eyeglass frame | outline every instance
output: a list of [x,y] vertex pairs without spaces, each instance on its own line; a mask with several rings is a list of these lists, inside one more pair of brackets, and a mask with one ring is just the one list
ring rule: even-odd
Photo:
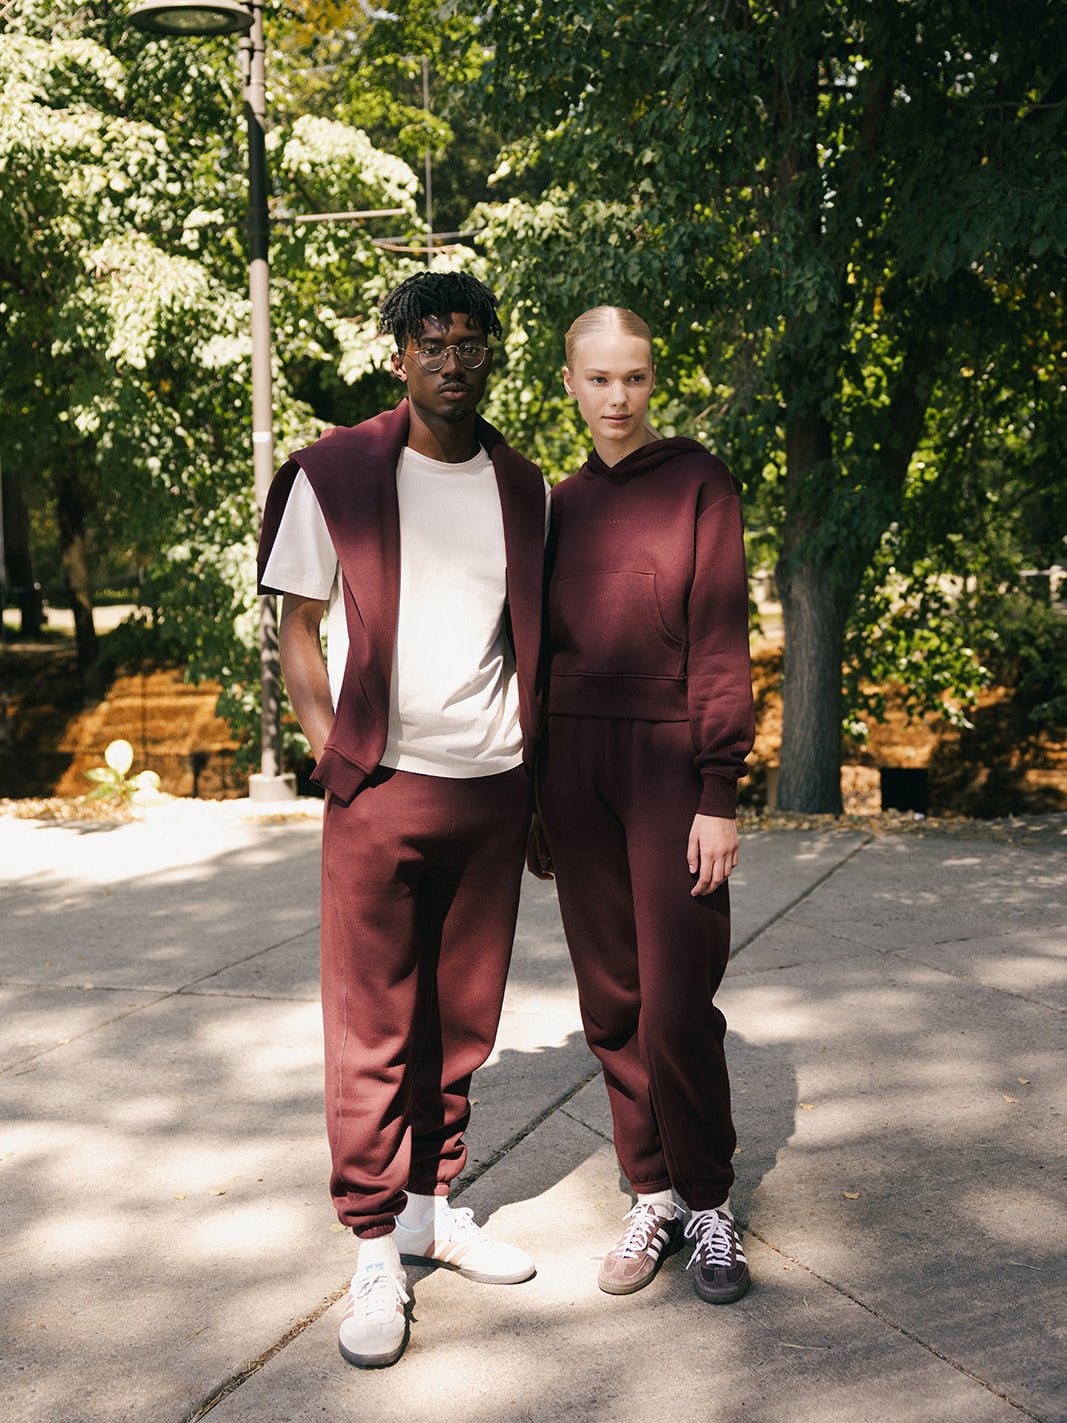
[[[432,366],[427,365],[422,348],[418,344],[401,352],[401,359],[406,359],[410,354],[415,356],[421,369],[428,374],[436,374],[443,370],[448,361],[449,351],[455,351],[457,359],[464,370],[477,370],[481,368],[492,351],[487,343],[474,340],[466,340],[461,342],[446,344],[440,352],[433,355],[429,358],[435,362],[439,359],[440,363]],[[482,355],[474,365],[467,364],[460,353],[461,346],[475,346],[481,349]]]

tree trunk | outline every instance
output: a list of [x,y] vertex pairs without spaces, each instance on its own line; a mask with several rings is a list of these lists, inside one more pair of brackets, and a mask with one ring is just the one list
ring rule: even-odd
[[832,461],[832,436],[828,421],[815,411],[789,417],[786,430],[786,520],[777,576],[782,601],[785,644],[783,664],[783,734],[777,804],[782,811],[840,814],[842,807],[840,784],[843,634],[849,601],[825,555],[818,557],[811,537],[826,513],[825,488]]
[[83,691],[89,697],[100,696],[102,688],[101,677],[98,661],[98,644],[93,617],[92,588],[86,530],[86,496],[84,487],[77,475],[68,470],[57,470],[55,480],[57,519],[60,533],[64,579],[68,591],[73,618],[77,660]]
[[23,638],[40,636],[43,624],[43,600],[34,576],[29,516],[22,489],[20,476],[9,469],[4,471],[0,487],[2,491],[2,521],[4,541],[4,557],[7,581],[14,593],[14,600],[20,614],[20,634]]
[[782,600],[785,641],[783,665],[783,729],[777,803],[779,810],[840,815],[842,808],[840,781],[841,747],[843,633],[846,610],[825,569],[811,562],[796,563],[786,572],[780,563],[778,578]]
[[[833,439],[828,421],[815,411],[790,416],[786,428],[786,519],[777,576],[782,601],[785,643],[783,663],[783,730],[777,804],[784,811],[841,814],[842,806],[840,783],[843,637],[849,611],[878,540],[853,533],[851,541],[829,553],[827,539],[813,539],[830,510]],[[872,499],[878,491],[889,503],[897,498],[922,431],[935,373],[946,343],[924,331],[913,337],[888,409],[877,487],[871,486]]]

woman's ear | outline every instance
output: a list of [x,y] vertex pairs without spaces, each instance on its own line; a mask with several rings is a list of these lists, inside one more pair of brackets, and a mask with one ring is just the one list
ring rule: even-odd
[[563,382],[565,391],[569,396],[574,397],[575,395],[570,371],[565,365],[562,369]]

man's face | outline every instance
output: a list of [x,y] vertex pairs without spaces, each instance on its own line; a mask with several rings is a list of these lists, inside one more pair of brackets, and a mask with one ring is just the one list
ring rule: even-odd
[[489,345],[479,322],[467,313],[453,312],[447,317],[430,316],[423,320],[418,340],[407,337],[404,350],[393,354],[392,367],[394,374],[406,384],[409,397],[423,416],[453,422],[468,418],[478,408],[492,364],[492,353],[488,351],[481,365],[473,369],[464,368],[456,349],[449,349],[443,367],[433,374],[422,369],[416,350],[437,349],[469,343]]

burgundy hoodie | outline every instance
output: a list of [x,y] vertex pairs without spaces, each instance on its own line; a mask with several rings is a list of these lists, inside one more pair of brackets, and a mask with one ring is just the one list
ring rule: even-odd
[[609,468],[594,451],[584,467],[553,490],[548,633],[549,668],[548,713],[658,721],[690,721],[697,767],[704,784],[699,812],[722,817],[736,814],[736,786],[755,736],[747,626],[748,598],[738,484],[724,464],[692,439],[655,440]]

